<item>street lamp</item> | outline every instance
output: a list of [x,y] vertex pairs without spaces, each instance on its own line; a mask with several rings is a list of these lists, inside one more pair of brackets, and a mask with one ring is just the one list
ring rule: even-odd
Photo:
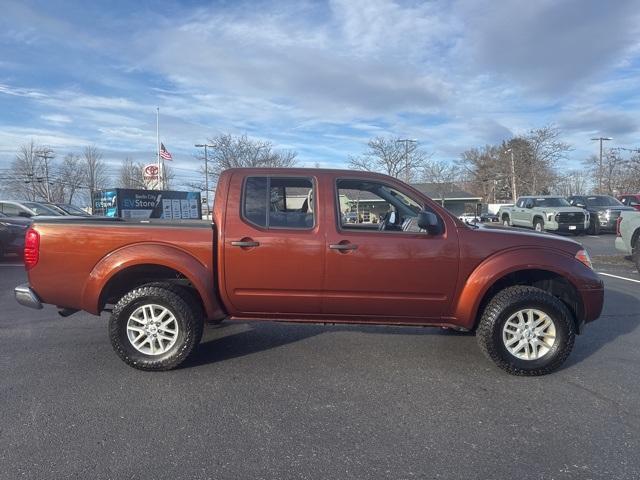
[[208,171],[208,157],[207,148],[214,148],[214,145],[204,144],[196,144],[195,147],[198,148],[204,148],[205,170],[205,198],[207,214],[207,220],[209,217],[210,210],[209,207],[209,194]]
[[613,139],[610,137],[597,137],[595,138],[591,138],[592,141],[599,141],[600,150],[599,151],[599,174],[598,172],[599,182],[598,193],[602,193],[602,185],[603,167],[602,163],[603,157],[603,141],[610,141]]
[[404,143],[405,149],[405,181],[408,185],[409,181],[409,162],[408,158],[409,150],[409,144],[417,144],[417,140],[415,139],[398,139],[397,138],[396,143]]
[[503,153],[510,153],[511,165],[512,190],[512,199],[514,204],[516,203],[517,199],[516,187],[515,168],[514,153],[513,148],[509,148]]

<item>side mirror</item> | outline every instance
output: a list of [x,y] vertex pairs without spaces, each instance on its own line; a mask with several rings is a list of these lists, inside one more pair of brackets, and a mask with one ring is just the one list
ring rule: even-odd
[[421,211],[418,216],[418,227],[423,230],[432,235],[436,235],[440,234],[440,225],[437,217],[434,213],[427,211]]
[[29,213],[24,211],[20,211],[18,214],[19,217],[30,218],[33,216]]
[[582,209],[586,208],[586,205],[582,204],[584,203],[577,202],[573,205],[579,208],[584,208]]
[[533,207],[533,204],[529,203],[525,205],[525,208],[530,209],[534,208]]

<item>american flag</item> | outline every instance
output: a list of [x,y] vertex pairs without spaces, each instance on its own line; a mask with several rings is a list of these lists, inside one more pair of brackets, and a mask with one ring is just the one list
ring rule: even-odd
[[172,156],[171,154],[166,148],[163,143],[161,143],[160,154],[161,157],[165,160],[172,160]]

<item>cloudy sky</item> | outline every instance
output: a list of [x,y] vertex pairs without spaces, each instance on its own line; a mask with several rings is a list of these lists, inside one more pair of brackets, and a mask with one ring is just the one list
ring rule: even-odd
[[640,147],[640,5],[637,0],[553,0],[519,1],[509,0],[395,1],[389,0],[176,2],[114,0],[86,2],[52,0],[3,2],[0,18],[0,168],[6,168],[18,146],[31,138],[54,148],[59,156],[95,143],[114,164],[126,156],[141,161],[154,159],[156,105],[161,109],[161,139],[174,155],[177,173],[186,181],[196,168],[194,145],[218,133],[245,133],[297,151],[302,165],[344,166],[348,155],[361,152],[367,139],[377,135],[394,135],[419,139],[434,158],[451,161],[467,148],[496,142],[548,123],[557,125],[574,148],[570,161],[576,163],[597,149],[590,136],[612,136],[616,146]]

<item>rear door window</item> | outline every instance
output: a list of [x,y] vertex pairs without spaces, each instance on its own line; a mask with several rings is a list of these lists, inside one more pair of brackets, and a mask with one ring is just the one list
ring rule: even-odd
[[19,216],[20,210],[17,206],[11,204],[5,203],[1,204],[0,203],[0,207],[3,213],[8,216]]
[[276,177],[256,176],[245,179],[242,215],[246,221],[260,227],[270,229],[311,229],[315,225],[314,190],[313,182],[310,178],[290,177]]

